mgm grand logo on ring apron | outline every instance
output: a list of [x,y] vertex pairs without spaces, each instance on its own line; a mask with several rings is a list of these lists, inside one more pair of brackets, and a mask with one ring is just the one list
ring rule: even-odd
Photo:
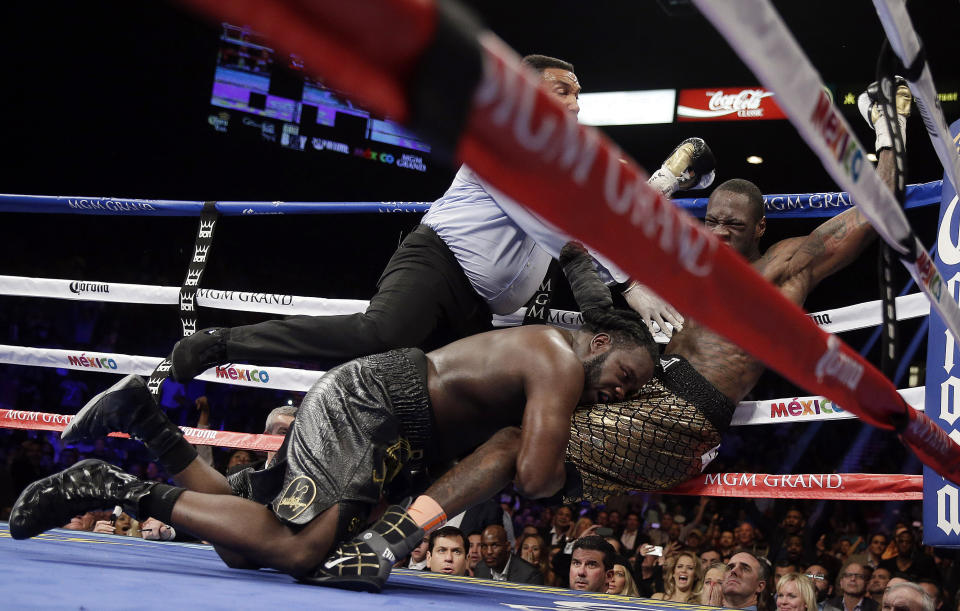
[[287,487],[283,493],[277,507],[277,514],[282,518],[289,520],[296,518],[312,503],[316,496],[316,486],[314,482],[311,478],[304,476],[297,476]]

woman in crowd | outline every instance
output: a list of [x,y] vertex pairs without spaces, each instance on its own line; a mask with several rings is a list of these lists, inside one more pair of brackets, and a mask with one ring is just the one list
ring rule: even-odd
[[652,597],[654,599],[685,603],[693,603],[698,602],[701,588],[702,574],[699,558],[693,551],[683,551],[675,555],[671,555],[666,561],[664,573],[664,592],[655,593]]
[[776,598],[776,606],[778,611],[817,611],[816,596],[813,581],[805,575],[797,573],[790,573],[781,577],[777,585]]
[[625,559],[618,556],[615,560],[611,578],[607,582],[607,588],[606,593],[627,596],[636,597],[640,595],[635,581]]
[[[528,536],[534,536],[540,534],[538,529],[532,525],[528,525],[523,527],[518,536],[516,537],[514,553],[519,556],[522,556],[522,544]],[[541,545],[541,549],[544,549]]]
[[550,567],[549,555],[543,538],[538,534],[528,534],[523,536],[519,548],[519,556],[523,559],[537,567],[545,578],[548,574]]
[[727,568],[723,563],[715,562],[708,567],[704,573],[702,589],[700,594],[699,603],[703,605],[720,607],[723,603],[722,584],[727,572]]
[[583,515],[576,521],[571,539],[572,541],[589,534],[594,534],[591,532],[586,532],[594,525],[592,519]]

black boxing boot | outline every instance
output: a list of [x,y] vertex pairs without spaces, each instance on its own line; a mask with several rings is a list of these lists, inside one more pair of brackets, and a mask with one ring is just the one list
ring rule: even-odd
[[216,327],[201,330],[177,342],[174,346],[169,357],[171,364],[171,377],[178,382],[183,383],[188,382],[211,367],[228,363],[226,342],[230,329],[223,327]]
[[[147,499],[153,494],[160,493],[153,501],[155,507],[169,506],[171,512],[173,503],[183,490],[155,482],[143,481],[103,461],[89,459],[77,463],[65,470],[32,483],[21,494],[14,505],[9,520],[10,535],[15,539],[25,539],[64,525],[74,516],[93,510],[119,505],[132,516],[148,516]],[[170,520],[169,513],[161,510],[153,518]]]
[[157,405],[142,378],[136,375],[128,375],[110,388],[91,399],[70,422],[61,434],[62,441],[72,442],[103,437],[112,432],[127,433],[145,444],[156,456],[161,465],[172,475],[184,470],[197,455],[196,449],[185,440],[182,432]]
[[380,520],[348,542],[340,544],[312,573],[298,580],[303,583],[370,592],[380,592],[397,560],[409,554],[424,538],[425,532],[402,507],[394,505],[387,508]]

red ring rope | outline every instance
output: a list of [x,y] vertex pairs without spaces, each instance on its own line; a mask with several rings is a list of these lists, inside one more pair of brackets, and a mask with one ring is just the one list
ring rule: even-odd
[[[662,493],[669,494],[763,498],[827,499],[838,500],[922,500],[922,475],[816,474],[783,475],[746,473],[718,473],[701,475]],[[208,445],[262,451],[277,451],[284,437],[277,435],[253,434],[182,427],[186,441],[196,445]],[[67,415],[5,409],[0,411],[0,428],[35,430],[62,431],[74,416]],[[125,433],[111,433],[112,437],[129,438]]]

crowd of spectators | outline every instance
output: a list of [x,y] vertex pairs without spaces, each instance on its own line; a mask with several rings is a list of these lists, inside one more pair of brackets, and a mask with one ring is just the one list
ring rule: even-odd
[[[920,546],[914,505],[905,504],[886,515],[894,520],[887,531],[880,516],[865,513],[855,520],[846,514],[849,503],[801,504],[776,502],[759,505],[751,500],[661,496],[656,494],[619,497],[607,505],[545,505],[517,499],[501,502],[502,515],[484,528],[467,533],[451,524],[433,533],[408,557],[397,566],[474,577],[711,606],[767,611],[877,611],[882,608],[923,611],[960,609],[960,570],[954,553]],[[807,522],[811,511],[823,515],[820,527]],[[857,524],[876,524],[868,537]],[[884,596],[897,601],[884,606]]]
[[[756,515],[749,501],[720,501],[703,497],[694,507],[687,498],[640,495],[614,500],[627,505],[625,511],[585,505],[545,506],[527,502],[502,503],[504,521],[467,534],[453,525],[435,532],[397,566],[489,579],[554,586],[573,589],[729,608],[792,611],[876,611],[881,608],[924,611],[960,608],[956,587],[958,572],[954,556],[916,545],[917,526],[909,517],[915,508],[905,505],[891,537],[878,529],[867,538],[858,533],[854,524],[835,511],[827,518],[828,528],[840,527],[841,536],[814,535],[815,530],[808,527],[805,507],[772,503],[767,516]],[[770,528],[757,528],[745,515]],[[510,542],[507,532],[519,533]],[[772,524],[769,515],[781,518]]]

